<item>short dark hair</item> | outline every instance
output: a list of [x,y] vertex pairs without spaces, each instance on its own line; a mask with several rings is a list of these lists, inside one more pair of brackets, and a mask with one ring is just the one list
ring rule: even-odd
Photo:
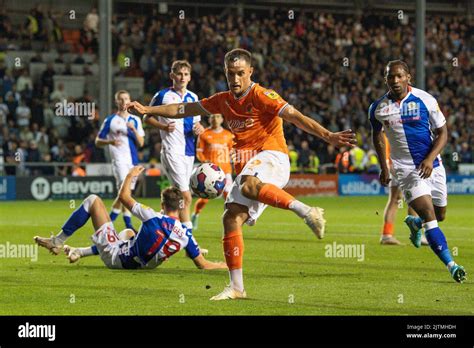
[[171,186],[165,189],[161,192],[161,201],[165,209],[169,211],[174,211],[182,209],[184,205],[184,200],[182,192],[176,187]]
[[224,60],[224,62],[226,66],[231,62],[241,59],[245,60],[251,67],[252,65],[252,56],[250,52],[244,49],[240,48],[236,48],[226,53]]
[[407,74],[411,74],[410,73],[409,69],[408,64],[401,60],[391,60],[393,61],[389,61],[385,69],[385,75],[387,75],[389,69],[393,67],[394,66],[400,66],[404,69]]

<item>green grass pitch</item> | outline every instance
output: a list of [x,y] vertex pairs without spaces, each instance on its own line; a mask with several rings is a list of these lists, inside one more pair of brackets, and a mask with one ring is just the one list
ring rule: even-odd
[[[450,196],[447,220],[440,225],[447,236],[449,248],[459,254],[455,258],[468,271],[468,280],[463,284],[454,283],[443,265],[427,246],[417,250],[408,241],[408,230],[402,221],[406,211],[402,208],[397,215],[396,236],[407,245],[398,247],[379,245],[379,234],[386,197],[339,197],[305,198],[303,202],[324,207],[328,223],[325,240],[317,240],[303,222],[290,212],[268,208],[254,227],[244,227],[245,252],[244,261],[244,277],[248,300],[213,302],[208,299],[222,290],[228,281],[227,271],[200,271],[180,252],[156,270],[108,270],[98,257],[90,257],[70,265],[64,255],[53,256],[40,247],[36,263],[26,258],[0,258],[0,315],[470,315],[474,314],[474,287],[471,275],[474,270],[474,229],[472,224],[473,196]],[[32,244],[34,235],[45,236],[57,232],[71,212],[69,201],[25,202],[0,202],[0,244]],[[223,200],[213,200],[202,212],[195,236],[201,246],[210,249],[209,260],[223,260],[221,241],[222,230],[221,223]],[[364,246],[364,259],[326,257],[326,245],[339,244],[356,244]],[[74,246],[89,246],[93,226],[89,222],[67,242]],[[148,199],[142,202],[158,209],[160,201]],[[116,223],[117,231],[124,229],[123,221],[120,216]],[[138,220],[133,218],[134,225],[138,227]]]

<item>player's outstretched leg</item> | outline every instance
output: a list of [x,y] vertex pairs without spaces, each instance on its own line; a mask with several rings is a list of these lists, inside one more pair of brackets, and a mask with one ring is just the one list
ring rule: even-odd
[[193,226],[193,230],[197,230],[198,228],[198,221],[199,215],[202,210],[208,202],[209,201],[208,199],[200,198],[196,201],[196,202],[194,206],[194,211],[191,217],[191,221]]
[[243,263],[244,245],[242,231],[242,226],[249,216],[247,207],[234,203],[226,204],[226,209],[223,216],[224,228],[224,236],[223,241],[224,253],[227,265],[229,269],[230,283],[222,292],[217,295],[212,297],[210,300],[225,300],[246,298],[247,295],[244,289],[243,280]]
[[413,201],[410,204],[424,222],[421,226],[424,228],[426,237],[432,250],[446,266],[452,278],[456,281],[462,283],[466,278],[466,273],[463,267],[456,264],[451,254],[444,234],[438,225],[438,224],[431,199],[431,196],[426,195],[417,198]]
[[105,223],[110,221],[110,218],[102,201],[97,195],[91,194],[82,203],[70,216],[58,234],[49,238],[35,236],[34,239],[37,244],[49,250],[53,254],[57,255],[63,247],[64,243],[73,233],[84,225],[92,215],[92,220],[95,230]]
[[242,194],[247,198],[257,200],[262,203],[275,207],[283,209],[287,209],[292,211],[304,220],[305,224],[308,225],[315,235],[320,239],[324,238],[326,221],[323,216],[324,212],[322,208],[309,206],[296,199],[291,195],[275,185],[268,183],[262,183],[258,178],[251,176],[243,176],[241,182],[242,182],[241,189]]

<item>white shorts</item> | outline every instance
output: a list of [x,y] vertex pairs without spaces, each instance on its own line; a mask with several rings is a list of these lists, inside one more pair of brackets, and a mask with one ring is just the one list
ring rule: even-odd
[[249,225],[254,225],[259,216],[263,213],[267,205],[258,201],[249,199],[243,196],[240,190],[240,181],[242,176],[249,175],[257,177],[264,183],[270,183],[282,189],[288,183],[290,175],[290,163],[288,155],[279,151],[265,150],[250,159],[245,166],[240,174],[235,179],[225,203],[237,203],[248,207],[249,219],[245,222]]
[[119,255],[121,251],[121,245],[124,244],[119,238],[115,230],[114,226],[112,222],[107,222],[100,227],[94,234],[92,237],[93,242],[97,247],[100,256],[105,265],[109,268],[115,269],[119,269],[123,268]]
[[121,185],[124,180],[129,172],[134,166],[133,164],[130,164],[118,162],[113,162],[112,165],[112,169],[114,176],[116,180],[117,190],[120,190]]
[[399,187],[399,183],[395,174],[393,167],[390,167],[390,179],[389,186],[390,188],[395,187]]
[[441,163],[438,167],[434,168],[430,177],[426,179],[422,179],[419,175],[418,169],[406,168],[399,168],[395,169],[397,179],[399,182],[399,186],[404,196],[406,202],[409,203],[419,197],[426,195],[431,195],[434,206],[443,207],[447,206],[447,195],[446,174],[444,166]]
[[183,192],[190,190],[189,184],[191,175],[193,170],[194,162],[194,156],[179,155],[161,151],[161,162],[166,175],[173,186],[175,186]]
[[225,175],[226,181],[224,189],[224,192],[228,194],[230,191],[232,187],[233,183],[233,179],[231,174],[229,173]]

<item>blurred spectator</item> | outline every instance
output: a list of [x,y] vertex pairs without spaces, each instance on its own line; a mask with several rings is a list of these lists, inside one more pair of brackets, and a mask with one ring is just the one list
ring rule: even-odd
[[93,7],[89,13],[87,15],[84,22],[84,27],[88,30],[89,30],[95,33],[98,33],[99,17],[97,13],[97,8]]
[[310,154],[309,143],[305,140],[301,142],[301,149],[299,152],[298,163],[297,161],[298,165],[300,171],[303,172],[309,167],[310,161]]
[[9,114],[9,110],[8,106],[4,102],[3,96],[0,95],[0,124],[4,125],[7,124],[7,119]]
[[27,69],[23,69],[21,76],[17,79],[16,88],[19,93],[23,92],[26,89],[33,90],[33,82],[29,74]]
[[467,142],[463,142],[461,145],[460,158],[460,162],[463,163],[473,163],[473,154],[468,143]]
[[21,99],[20,103],[16,109],[15,112],[17,120],[17,124],[22,127],[22,126],[26,126],[27,128],[30,124],[31,114],[31,109],[27,106],[25,101]]
[[58,83],[57,88],[51,93],[50,97],[53,103],[60,102],[64,101],[63,100],[68,98],[68,96],[64,88],[64,84],[62,83]]
[[42,73],[41,80],[43,86],[48,87],[49,91],[52,91],[54,86],[54,82],[53,77],[55,74],[54,68],[52,63],[48,63],[47,66],[46,70]]

